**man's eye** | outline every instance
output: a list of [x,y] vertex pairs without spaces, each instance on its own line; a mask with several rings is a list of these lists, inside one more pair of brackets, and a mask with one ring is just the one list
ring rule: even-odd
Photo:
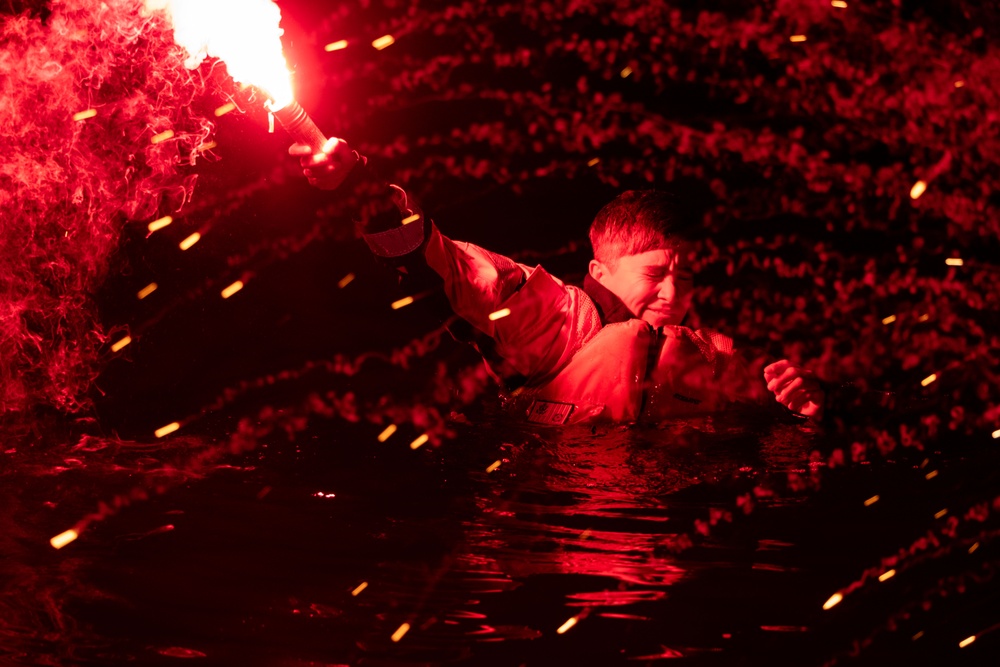
[[667,271],[665,272],[652,272],[644,274],[651,280],[657,282],[661,282],[667,277],[672,275],[675,281],[691,282],[695,279],[692,273],[674,273]]

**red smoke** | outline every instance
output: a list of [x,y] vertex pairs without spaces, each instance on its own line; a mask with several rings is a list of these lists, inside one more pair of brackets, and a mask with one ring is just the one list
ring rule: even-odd
[[[204,87],[197,73],[183,69],[183,58],[159,19],[142,15],[139,4],[131,0],[53,0],[45,20],[28,14],[1,17],[0,41],[0,142],[3,152],[0,175],[0,416],[45,404],[73,412],[84,407],[106,337],[97,320],[91,296],[105,275],[125,222],[179,209],[191,194],[195,177],[185,171],[214,127],[190,107]],[[176,133],[172,139],[153,145],[150,137],[169,129]],[[74,120],[74,114],[92,109],[98,113],[90,119]]]

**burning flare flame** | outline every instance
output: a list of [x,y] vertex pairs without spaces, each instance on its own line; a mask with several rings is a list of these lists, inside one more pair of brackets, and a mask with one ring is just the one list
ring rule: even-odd
[[187,50],[189,57],[184,64],[190,69],[196,69],[206,58],[215,57],[225,62],[229,73],[235,81],[256,86],[264,91],[270,98],[270,108],[274,110],[284,108],[294,101],[290,75],[281,45],[280,8],[271,0],[144,0],[148,11],[164,11],[173,24],[175,42]]

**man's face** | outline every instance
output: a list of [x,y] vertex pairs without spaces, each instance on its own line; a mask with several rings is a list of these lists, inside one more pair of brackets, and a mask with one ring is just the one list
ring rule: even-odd
[[693,275],[690,269],[690,244],[681,242],[671,249],[654,250],[620,258],[614,270],[594,259],[590,265],[590,273],[595,279],[621,299],[627,308],[637,317],[656,327],[680,324],[689,309],[693,286]]

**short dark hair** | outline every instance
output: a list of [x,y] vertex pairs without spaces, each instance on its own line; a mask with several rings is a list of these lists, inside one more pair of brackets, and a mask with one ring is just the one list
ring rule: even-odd
[[688,239],[691,232],[690,221],[680,212],[673,195],[657,190],[633,190],[622,193],[600,210],[591,225],[589,235],[595,259],[607,265],[613,270],[620,258],[650,251],[674,247],[678,241]]

